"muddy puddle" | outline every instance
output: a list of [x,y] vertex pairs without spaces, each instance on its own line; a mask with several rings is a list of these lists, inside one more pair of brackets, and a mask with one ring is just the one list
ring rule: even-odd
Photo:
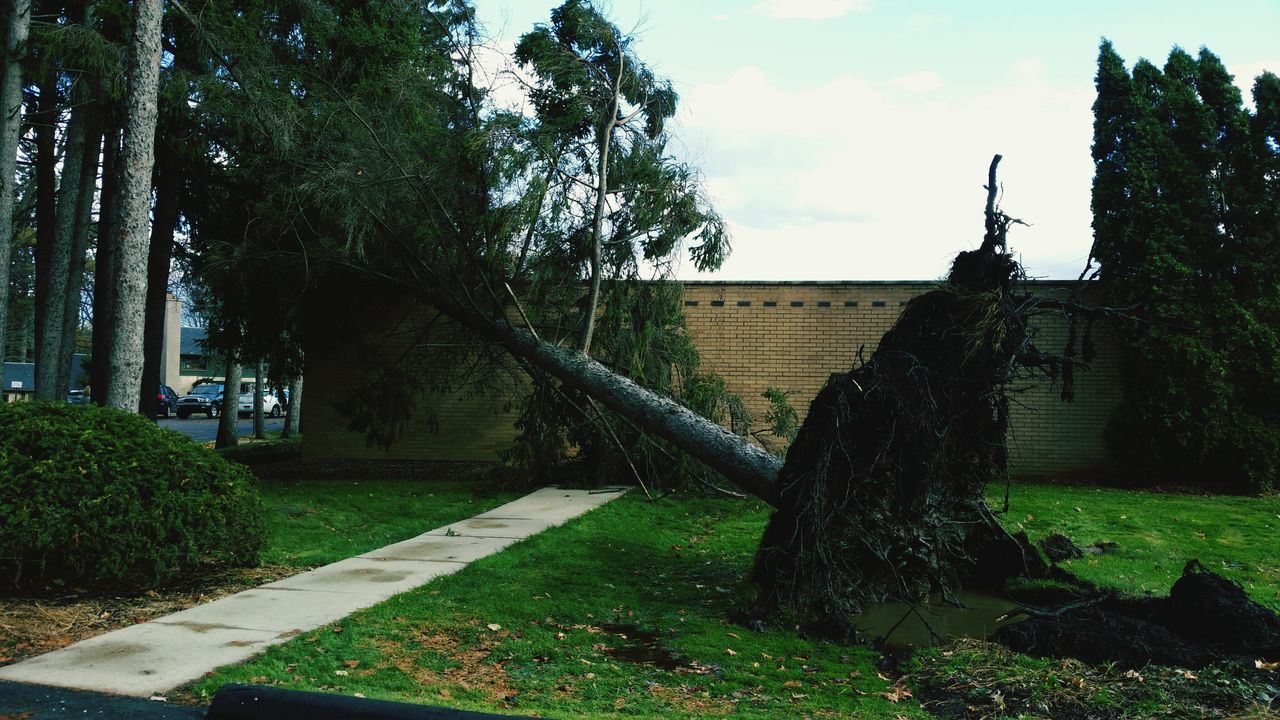
[[1024,616],[1003,620],[998,619],[1018,607],[1016,603],[1006,598],[976,591],[960,591],[954,595],[962,606],[944,601],[939,595],[916,605],[899,602],[887,602],[870,606],[855,618],[854,624],[868,640],[881,642],[887,647],[897,649],[913,649],[932,646],[946,640],[962,637],[985,639],[1001,627],[1018,621]]

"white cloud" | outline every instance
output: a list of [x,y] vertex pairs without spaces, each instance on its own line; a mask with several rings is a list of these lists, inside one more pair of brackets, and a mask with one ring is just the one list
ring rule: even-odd
[[940,76],[936,73],[929,71],[919,71],[907,75],[894,78],[888,81],[890,85],[916,94],[927,93],[939,89],[943,84]]
[[840,17],[852,12],[863,12],[870,9],[870,0],[762,0],[751,8],[752,12],[779,19],[794,19],[817,20]]
[[1280,59],[1239,64],[1232,64],[1228,66],[1228,70],[1234,77],[1234,83],[1240,88],[1246,106],[1251,109],[1255,109],[1252,97],[1252,89],[1255,79],[1265,71],[1269,71],[1275,74],[1280,74]]
[[[711,191],[734,233],[735,252],[715,279],[928,279],[942,275],[958,250],[975,247],[981,239],[985,173],[993,153],[1005,154],[1000,175],[1005,192],[1002,206],[1033,225],[1011,232],[1011,245],[1022,255],[1032,276],[1060,278],[1078,275],[1091,241],[1089,200],[1092,87],[1053,87],[1028,62],[1011,65],[1001,85],[959,102],[910,94],[854,76],[843,76],[817,87],[802,89],[777,88],[758,67],[743,68],[722,82],[694,87],[686,93],[678,133],[696,148]],[[696,277],[692,268],[683,268],[682,276]]]

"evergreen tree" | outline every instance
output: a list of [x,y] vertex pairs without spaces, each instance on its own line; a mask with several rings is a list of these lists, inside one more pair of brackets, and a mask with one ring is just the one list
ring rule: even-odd
[[1258,491],[1271,488],[1280,462],[1280,377],[1277,302],[1277,195],[1268,188],[1278,149],[1264,137],[1266,89],[1254,93],[1260,113],[1251,116],[1221,61],[1206,49],[1194,57],[1175,47],[1162,70],[1142,59],[1129,75],[1109,42],[1104,41],[1099,54],[1093,152],[1096,173],[1093,187],[1094,249],[1110,304],[1131,309],[1133,318],[1120,333],[1124,397],[1108,429],[1109,444],[1128,477],[1149,483],[1209,482],[1222,489]]

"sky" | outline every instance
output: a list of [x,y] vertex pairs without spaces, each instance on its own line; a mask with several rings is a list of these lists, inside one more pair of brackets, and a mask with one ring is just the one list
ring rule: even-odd
[[[1000,153],[1001,206],[1028,225],[1010,230],[1010,245],[1033,278],[1065,279],[1079,276],[1092,244],[1090,204],[1093,81],[1100,38],[1107,37],[1130,66],[1142,56],[1161,66],[1175,44],[1194,53],[1204,45],[1220,57],[1244,90],[1264,68],[1280,74],[1280,0],[1038,2],[1034,0],[615,0],[596,4],[635,39],[634,51],[658,74],[670,78],[681,100],[669,149],[702,170],[708,193],[732,232],[734,252],[717,273],[698,273],[686,258],[677,275],[684,280],[927,280],[943,276],[956,252],[977,247],[982,238],[986,172],[993,154]],[[474,0],[480,19],[495,46],[507,50],[537,22],[549,22],[550,0]]]

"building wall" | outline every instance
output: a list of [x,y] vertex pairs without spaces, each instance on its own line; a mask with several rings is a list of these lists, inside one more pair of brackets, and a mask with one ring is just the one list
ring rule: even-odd
[[[400,437],[388,448],[368,445],[365,435],[347,430],[349,418],[338,408],[358,390],[355,383],[370,366],[369,356],[398,357],[418,347],[441,349],[469,347],[467,340],[449,329],[437,330],[428,341],[410,330],[414,325],[439,323],[424,320],[422,311],[406,311],[400,306],[371,311],[367,324],[368,336],[330,352],[307,347],[305,375],[306,389],[302,409],[304,459],[353,459],[479,461],[496,461],[517,435],[513,424],[519,413],[517,393],[521,378],[511,368],[499,369],[479,391],[452,393],[430,392],[422,394]],[[414,372],[431,373],[439,365],[419,359],[420,369]]]
[[[760,394],[769,386],[789,391],[792,404],[803,418],[810,400],[832,373],[847,371],[857,360],[860,351],[868,358],[908,300],[934,287],[930,282],[689,283],[684,284],[685,311],[689,329],[701,353],[704,368],[724,376],[730,391],[741,395],[755,418],[762,418],[769,404]],[[347,420],[333,407],[350,393],[353,358],[308,352],[304,453],[309,459],[344,458],[495,460],[517,434],[512,424],[519,412],[511,393],[496,392],[490,397],[431,395],[428,400],[436,410],[435,424],[418,412],[402,437],[387,450],[367,447],[363,436],[346,431]],[[1043,384],[1017,394],[1012,411],[1009,443],[1013,475],[1035,477],[1087,471],[1107,462],[1101,435],[1119,393],[1115,351],[1104,334],[1096,333],[1100,353],[1091,371],[1078,373],[1074,402],[1060,402],[1057,389]],[[1067,324],[1061,316],[1039,316],[1039,345],[1054,353],[1066,346]],[[1067,297],[1071,283],[1036,283],[1033,290],[1041,297]],[[406,347],[388,331],[385,352],[400,352]]]
[[161,384],[169,386],[181,395],[189,391],[191,382],[184,383],[180,373],[179,367],[182,303],[169,293],[165,303],[164,332],[162,345]]
[[[849,371],[861,353],[868,359],[907,301],[935,287],[932,282],[754,283],[694,283],[685,283],[685,311],[689,329],[701,354],[704,367],[724,376],[730,390],[742,396],[753,416],[761,419],[769,405],[761,393],[770,386],[790,392],[790,402],[803,419],[809,403],[832,373]],[[1078,372],[1074,401],[1061,402],[1057,388],[1041,383],[1015,395],[1011,410],[1009,445],[1013,475],[1035,477],[1090,470],[1107,462],[1102,432],[1118,397],[1116,354],[1108,336],[1098,333],[1099,354],[1088,372]],[[1042,315],[1037,318],[1038,344],[1047,352],[1060,352],[1067,342],[1067,322],[1061,315]],[[1037,296],[1067,298],[1071,283],[1036,283],[1033,288]]]

